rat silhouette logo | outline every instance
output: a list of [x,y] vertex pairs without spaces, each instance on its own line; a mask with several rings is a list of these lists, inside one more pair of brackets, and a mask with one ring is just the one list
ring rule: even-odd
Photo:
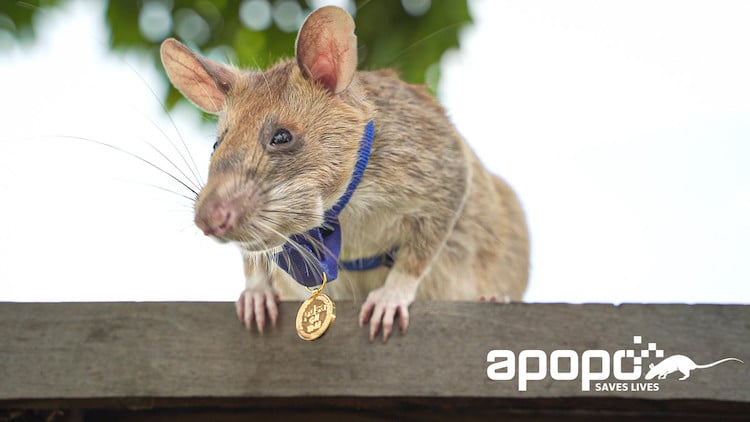
[[[659,381],[664,380],[673,372],[680,372],[683,376],[678,380],[686,380],[692,370],[709,368],[729,361],[744,362],[736,357],[727,357],[708,364],[697,364],[688,356],[677,354],[664,358],[664,351],[654,342],[643,343],[642,336],[633,336],[633,346],[612,353],[606,350],[585,350],[581,352],[574,350],[554,350],[549,353],[543,350],[522,350],[517,354],[511,350],[491,350],[487,356],[487,377],[494,381],[504,381],[517,380],[518,391],[527,391],[530,381],[539,381],[550,378],[556,381],[570,381],[579,380],[582,391],[616,392],[654,392],[660,389]],[[647,373],[643,375],[644,359],[662,359],[657,364],[649,363]]]
[[673,355],[667,358],[655,365],[652,362],[649,366],[649,370],[645,377],[646,381],[655,378],[661,380],[666,378],[670,374],[679,371],[684,375],[678,380],[685,380],[690,376],[690,372],[694,369],[703,369],[712,367],[728,361],[735,361],[745,363],[740,359],[731,357],[722,359],[709,364],[701,365],[696,364],[692,359],[684,355]]

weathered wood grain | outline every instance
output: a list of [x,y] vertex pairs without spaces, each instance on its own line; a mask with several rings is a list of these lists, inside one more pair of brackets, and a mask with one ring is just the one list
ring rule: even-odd
[[[0,408],[95,408],[246,407],[294,409],[293,405],[331,407],[413,408],[417,402],[434,410],[439,402],[470,408],[474,406],[551,406],[556,409],[605,409],[667,411],[703,409],[737,415],[750,409],[750,307],[722,305],[595,305],[416,302],[411,309],[411,325],[407,335],[396,335],[386,344],[368,342],[366,330],[357,326],[358,303],[342,302],[337,304],[338,318],[326,336],[312,343],[299,340],[293,327],[297,303],[282,303],[279,325],[262,335],[244,330],[235,317],[232,303],[81,303],[35,304],[0,303]],[[692,372],[690,378],[679,382],[677,373],[659,382],[659,392],[582,392],[580,380],[558,381],[549,378],[529,382],[528,391],[519,391],[515,381],[490,381],[487,376],[487,353],[492,349],[540,350],[571,349],[581,354],[588,349],[614,350],[632,348],[633,335],[642,335],[644,343],[655,342],[665,355],[684,354],[701,364],[729,356],[745,360],[745,364],[732,362]]]

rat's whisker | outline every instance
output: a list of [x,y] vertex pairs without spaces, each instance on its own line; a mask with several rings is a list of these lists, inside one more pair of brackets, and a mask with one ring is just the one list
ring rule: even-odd
[[190,160],[190,163],[169,136],[167,136],[161,128],[152,121],[153,124],[157,126],[170,144],[180,156],[187,166],[188,168],[200,185],[201,178],[198,174],[200,173],[199,169],[178,127],[166,105],[138,71],[128,61],[121,57],[117,56],[126,66],[132,70],[141,81],[159,105],[166,115],[171,125],[175,131]]
[[[153,184],[147,183],[141,183],[141,185],[146,186],[166,192],[180,197],[186,199],[192,203],[196,202],[195,201],[195,197],[188,196],[186,195],[171,189],[161,186]],[[191,214],[192,212],[192,208],[190,208]]]
[[163,128],[156,123],[153,119],[147,117],[147,119],[162,135],[177,153],[181,160],[187,167],[193,178],[188,177],[180,167],[178,166],[153,144],[146,142],[168,161],[178,171],[195,186],[200,190],[203,181],[197,172],[197,168],[189,149],[183,140],[183,144],[192,164],[192,167],[183,153],[166,133]]
[[159,154],[163,158],[170,164],[194,187],[195,191],[200,191],[199,183],[193,180],[178,166],[158,148],[150,142],[144,140],[145,143]]
[[127,155],[140,161],[164,174],[178,183],[190,191],[197,197],[198,193],[190,186],[173,174],[145,158],[137,154],[111,144],[93,139],[78,136],[66,135],[56,135],[57,138],[71,139],[89,142],[106,147]]

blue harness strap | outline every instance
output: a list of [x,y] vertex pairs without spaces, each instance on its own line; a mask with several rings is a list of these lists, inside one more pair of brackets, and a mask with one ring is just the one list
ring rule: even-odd
[[[299,283],[308,287],[314,287],[322,284],[322,274],[325,273],[328,281],[332,281],[337,278],[339,265],[338,259],[341,248],[341,229],[338,216],[347,204],[360,182],[369,161],[374,135],[374,123],[371,119],[367,124],[359,146],[358,156],[351,179],[344,194],[334,206],[325,212],[323,225],[312,229],[307,232],[290,236],[291,241],[284,244],[280,253],[276,255],[276,263]],[[373,257],[341,262],[341,267],[350,271],[361,271],[373,269],[383,265],[392,265],[395,249],[385,254]]]
[[398,251],[398,247],[394,247],[391,251],[379,255],[347,261],[340,261],[340,267],[345,270],[350,271],[365,271],[374,269],[383,266],[390,268],[394,263],[395,255]]

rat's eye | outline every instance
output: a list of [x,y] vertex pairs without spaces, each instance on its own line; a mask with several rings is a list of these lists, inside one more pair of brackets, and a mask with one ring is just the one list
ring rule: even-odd
[[278,128],[271,138],[270,145],[276,146],[286,144],[293,140],[293,136],[288,130],[283,128]]
[[219,143],[217,140],[213,145],[213,151],[215,151]]

